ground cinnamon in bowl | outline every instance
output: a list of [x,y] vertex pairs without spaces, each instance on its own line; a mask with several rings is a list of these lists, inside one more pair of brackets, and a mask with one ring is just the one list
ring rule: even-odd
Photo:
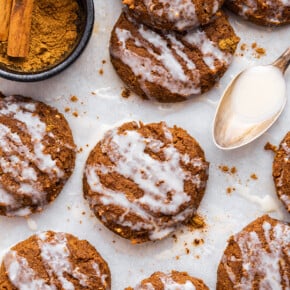
[[38,0],[34,2],[31,27],[29,53],[27,57],[23,58],[12,58],[7,55],[7,41],[0,42],[0,67],[8,70],[29,73],[45,71],[59,63],[70,54],[77,44],[79,37],[79,33],[83,28],[83,17],[84,19],[82,8],[77,0]]

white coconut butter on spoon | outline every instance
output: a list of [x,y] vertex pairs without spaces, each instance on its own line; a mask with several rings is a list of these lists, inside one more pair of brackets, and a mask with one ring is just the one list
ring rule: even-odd
[[230,84],[226,89],[219,103],[214,120],[213,131],[213,138],[216,145],[222,149],[234,149],[247,144],[259,137],[275,122],[281,113],[286,103],[286,83],[283,75],[290,63],[290,48],[288,48],[282,56],[271,65],[253,67],[246,70],[239,74]]

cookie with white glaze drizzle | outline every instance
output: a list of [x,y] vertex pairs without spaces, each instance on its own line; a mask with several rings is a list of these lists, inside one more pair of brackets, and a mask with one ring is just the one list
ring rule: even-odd
[[290,212],[290,132],[288,132],[281,142],[279,148],[276,153],[273,163],[273,171],[272,173],[274,180],[277,195],[284,205],[286,209]]
[[266,214],[247,225],[243,230],[228,239],[228,245],[222,257],[218,268],[217,277],[217,290],[225,290],[238,289],[236,290],[251,289],[255,290],[262,289],[288,290],[290,286],[290,228],[289,224],[273,219]]
[[53,108],[41,102],[20,96],[12,96],[4,98],[0,98],[0,214],[8,216],[26,216],[32,213],[42,211],[44,206],[53,201],[58,195],[74,169],[75,159],[75,146],[70,128],[63,115]]
[[93,246],[85,240],[80,240],[74,236],[66,233],[48,231],[32,236],[26,240],[19,243],[13,247],[4,255],[0,271],[0,289],[11,290],[78,290],[86,289],[90,290],[109,290],[111,287],[111,282],[110,271],[107,264]]
[[130,287],[124,289],[126,290],[182,290],[210,290],[204,283],[201,279],[196,278],[189,275],[185,272],[172,271],[171,273],[155,272],[150,277],[143,280],[136,286],[134,288]]
[[154,28],[171,30],[184,31],[209,23],[221,7],[224,1],[225,0],[123,0],[123,3],[127,5],[129,14],[136,18],[138,22],[141,22]]
[[145,99],[154,99],[160,102],[175,102],[182,101],[210,90],[224,73],[230,64],[239,40],[235,34],[225,15],[219,11],[212,22],[206,26],[182,34],[169,31],[157,31],[138,23],[123,12],[114,27],[111,35],[110,46],[110,54],[112,63],[117,73],[127,86],[131,90]]
[[92,210],[104,225],[117,234],[125,238],[130,239],[133,244],[162,239],[171,233],[181,224],[189,221],[194,216],[204,194],[207,179],[208,164],[205,159],[204,152],[194,138],[189,135],[185,130],[177,127],[170,128],[164,123],[145,124],[134,122],[130,122],[107,132],[104,137],[91,152],[86,163],[83,180],[84,196],[88,201]]
[[241,16],[246,19],[257,24],[267,26],[279,26],[284,25],[290,23],[290,0],[226,0],[226,6],[232,11],[236,14]]

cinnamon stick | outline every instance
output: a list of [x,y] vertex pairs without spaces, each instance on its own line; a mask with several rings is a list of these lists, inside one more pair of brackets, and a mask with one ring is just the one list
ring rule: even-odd
[[7,41],[8,37],[9,27],[10,17],[12,2],[12,0],[0,0],[0,41]]
[[13,0],[12,10],[11,11],[9,33],[8,42],[7,55],[13,57],[26,57],[29,52],[29,46],[31,25],[33,5],[33,0]]

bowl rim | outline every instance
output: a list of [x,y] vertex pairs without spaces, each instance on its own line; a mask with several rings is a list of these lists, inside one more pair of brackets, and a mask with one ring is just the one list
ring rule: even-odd
[[72,51],[65,59],[55,66],[47,70],[41,72],[31,73],[26,73],[8,70],[0,68],[0,77],[10,80],[14,81],[25,82],[33,82],[45,80],[49,78],[58,74],[70,66],[82,53],[86,47],[90,39],[93,29],[95,16],[94,15],[94,0],[77,0],[85,3],[85,15],[86,21],[84,29],[82,34],[77,45]]

